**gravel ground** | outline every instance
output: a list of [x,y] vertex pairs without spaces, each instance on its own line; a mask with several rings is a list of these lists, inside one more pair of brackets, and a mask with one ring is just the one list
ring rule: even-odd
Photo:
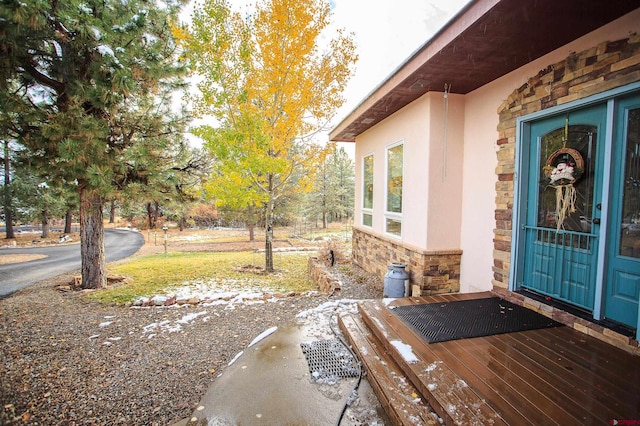
[[[292,321],[299,312],[315,307],[327,301],[327,296],[301,296],[285,298],[265,304],[225,306],[199,306],[176,308],[132,308],[102,305],[85,299],[81,293],[58,291],[56,286],[71,281],[72,274],[36,284],[0,301],[0,424],[62,425],[168,425],[190,415],[212,381],[246,345],[266,329]],[[383,284],[358,270],[347,275],[342,274],[342,289],[331,299],[360,299],[381,297]]]

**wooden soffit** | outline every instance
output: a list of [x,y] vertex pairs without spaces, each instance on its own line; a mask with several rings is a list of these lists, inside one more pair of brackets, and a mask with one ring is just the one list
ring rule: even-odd
[[375,89],[339,124],[330,132],[330,140],[335,141],[354,142],[357,136],[429,91],[444,91],[445,84],[450,85],[450,93],[466,94],[640,7],[638,0],[478,0],[470,3],[432,38],[420,48]]

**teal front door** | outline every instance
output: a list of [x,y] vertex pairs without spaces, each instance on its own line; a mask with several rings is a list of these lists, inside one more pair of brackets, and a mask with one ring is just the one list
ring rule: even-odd
[[638,305],[640,297],[640,96],[622,99],[617,105],[615,116],[614,143],[614,165],[611,171],[611,212],[608,230],[609,240],[604,306],[604,317],[634,327],[638,322]]
[[638,325],[640,290],[640,96],[635,95],[531,122],[528,128],[527,167],[527,182],[523,189],[525,212],[519,225],[524,239],[523,272],[519,287],[573,306],[593,315],[595,319],[606,319],[634,328]]
[[572,305],[589,312],[593,311],[595,302],[598,251],[601,228],[602,185],[604,164],[606,111],[605,104],[533,122],[530,127],[529,172],[526,207],[524,272],[522,287],[543,295]]

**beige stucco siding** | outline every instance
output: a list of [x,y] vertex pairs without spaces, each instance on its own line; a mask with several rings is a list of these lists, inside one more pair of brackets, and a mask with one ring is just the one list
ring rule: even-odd
[[425,95],[430,101],[431,106],[429,144],[430,155],[428,184],[430,195],[427,216],[427,250],[445,250],[460,249],[462,206],[463,160],[464,99],[462,95],[448,94],[446,101],[443,93],[431,92]]
[[[429,157],[428,147],[426,143],[429,131],[429,104],[426,98],[420,98],[401,111],[389,117],[376,126],[358,137],[355,151],[357,167],[361,169],[363,156],[374,153],[373,232],[384,235],[384,217],[386,190],[386,148],[398,142],[404,142],[404,172],[412,171],[411,178],[405,175],[403,181],[403,231],[401,241],[424,248],[426,241],[426,233],[427,201],[429,197],[428,188],[424,185],[407,184],[407,182],[427,182],[428,168],[420,166],[420,162],[427,162]],[[357,172],[356,189],[356,224],[361,224],[362,188],[362,173]]]
[[[460,231],[463,145],[462,140],[464,125],[464,98],[460,95],[449,95],[447,121],[449,130],[445,133],[444,129],[445,113],[445,101],[442,93],[429,93],[358,137],[356,145],[357,168],[356,197],[356,224],[361,223],[362,187],[362,157],[374,153],[374,206],[373,231],[384,235],[384,225],[386,158],[386,147],[399,142],[404,142],[404,166],[402,236],[398,239],[404,243],[426,250],[460,249]],[[447,167],[443,167],[445,156]]]

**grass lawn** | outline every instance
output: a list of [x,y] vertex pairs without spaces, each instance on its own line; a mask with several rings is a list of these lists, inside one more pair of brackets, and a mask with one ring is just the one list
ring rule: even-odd
[[308,276],[307,269],[309,253],[274,253],[274,265],[276,272],[272,274],[236,270],[245,265],[264,265],[264,254],[251,252],[180,252],[145,256],[136,258],[129,262],[108,267],[108,273],[130,277],[133,283],[93,293],[90,298],[106,303],[114,303],[121,304],[131,302],[137,297],[162,294],[174,287],[180,286],[195,282],[214,282],[223,287],[228,283],[241,281],[246,285],[253,286],[256,291],[266,289],[282,292],[315,290],[314,285]]

